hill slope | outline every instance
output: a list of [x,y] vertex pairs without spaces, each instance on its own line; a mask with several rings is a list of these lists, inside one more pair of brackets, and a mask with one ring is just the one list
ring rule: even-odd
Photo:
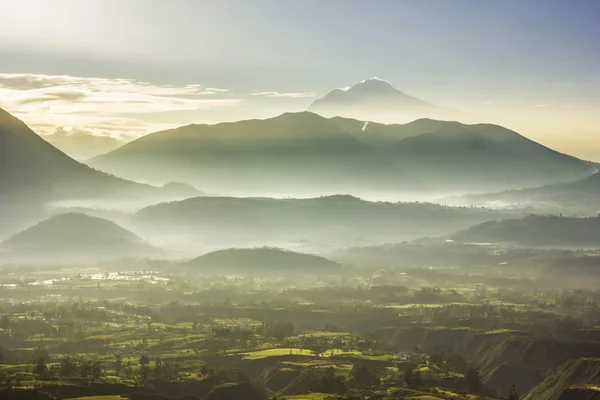
[[282,272],[289,273],[324,272],[337,270],[340,265],[323,257],[314,255],[295,252],[283,249],[264,247],[262,248],[240,249],[232,249],[220,250],[203,255],[189,262],[190,266],[203,269],[207,272],[220,273],[244,273],[248,274],[257,273]]
[[558,368],[554,373],[550,375],[542,382],[527,393],[522,400],[534,400],[538,399],[551,400],[564,400],[562,399],[583,400],[598,398],[597,387],[600,383],[600,359],[596,358],[582,358],[580,359],[570,360]]
[[0,252],[4,261],[30,261],[34,262],[77,261],[92,261],[149,255],[157,252],[157,250],[146,244],[142,239],[111,221],[78,213],[67,213],[54,216],[11,237],[0,244]]
[[600,246],[600,238],[598,234],[600,227],[600,217],[584,218],[576,218],[557,216],[546,216],[533,215],[520,219],[511,219],[500,221],[488,221],[452,235],[452,239],[465,242],[487,242],[516,244],[526,246],[583,247],[591,247],[595,248]]
[[516,188],[583,177],[590,166],[581,160],[553,151],[505,128],[486,124],[472,125],[423,119],[403,125],[384,125],[343,118],[327,119],[309,112],[285,114],[267,120],[252,120],[212,125],[193,125],[147,135],[105,155],[90,160],[88,164],[120,176],[157,182],[182,181],[216,192],[238,195],[272,193],[276,187],[280,194],[305,196],[326,193],[359,193],[412,191],[423,192],[457,191],[462,192]]

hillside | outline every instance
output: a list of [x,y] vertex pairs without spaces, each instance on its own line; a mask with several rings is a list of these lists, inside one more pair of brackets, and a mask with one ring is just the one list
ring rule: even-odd
[[493,369],[488,375],[484,377],[483,382],[484,386],[492,390],[500,396],[508,397],[511,386],[514,385],[517,394],[522,394],[528,391],[544,380],[544,375],[542,371],[529,367],[522,367],[502,364]]
[[549,216],[531,215],[524,218],[499,221],[489,221],[472,227],[450,236],[452,240],[467,242],[480,242],[505,243],[526,246],[582,247],[596,248],[600,246],[600,238],[597,233],[600,228],[600,217],[580,218],[557,216]]
[[263,248],[241,249],[230,249],[220,250],[203,255],[189,262],[189,266],[211,273],[240,273],[249,274],[258,273],[281,272],[299,274],[310,272],[317,272],[321,273],[338,269],[340,265],[323,257],[309,254],[300,253],[278,248],[262,247]]
[[0,244],[0,252],[4,261],[39,262],[50,263],[58,261],[92,261],[153,255],[157,254],[157,250],[146,243],[140,238],[131,232],[108,220],[79,213],[66,213],[54,216],[11,237]]
[[283,114],[275,118],[208,125],[192,125],[147,135],[114,151],[90,160],[89,164],[105,171],[129,178],[155,182],[182,181],[213,192],[241,195],[278,192],[282,194],[304,196],[320,193],[369,193],[378,192],[397,193],[401,191],[425,193],[472,192],[518,188],[580,178],[591,168],[586,162],[554,151],[500,126],[485,124],[474,125],[422,119],[403,125],[386,125],[343,118],[328,119],[309,112]]
[[598,398],[598,385],[600,385],[600,359],[596,358],[582,358],[568,361],[551,374],[542,382],[529,391],[523,398],[523,400],[535,400],[539,399],[552,400],[564,400],[568,399],[577,400],[585,400]]
[[400,203],[368,202],[352,196],[337,195],[307,199],[238,198],[228,197],[198,197],[176,202],[163,203],[144,208],[135,214],[132,221],[137,227],[150,235],[156,235],[157,240],[166,240],[170,238],[201,243],[212,243],[216,246],[231,245],[232,241],[238,246],[286,243],[287,248],[290,242],[311,246],[333,247],[407,240],[425,236],[439,236],[491,219],[506,217],[506,214],[492,212],[482,209],[454,208],[424,203]]

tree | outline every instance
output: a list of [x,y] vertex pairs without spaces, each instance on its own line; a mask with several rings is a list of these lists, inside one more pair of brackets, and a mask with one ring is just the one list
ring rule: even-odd
[[207,376],[209,372],[209,369],[207,364],[204,364],[200,372],[201,372],[202,376]]
[[44,357],[39,357],[34,364],[32,372],[41,379],[45,379],[48,370]]
[[89,377],[95,380],[98,380],[102,375],[103,369],[102,364],[98,361],[94,361],[96,362],[91,363],[91,365]]
[[283,340],[286,337],[293,336],[295,332],[295,326],[290,322],[285,322],[277,321],[277,322],[269,324],[267,331],[267,335],[274,338],[279,341]]
[[122,358],[120,354],[117,354],[115,357],[115,373],[118,377],[121,374],[123,365],[122,362]]
[[145,366],[146,366],[150,363],[150,359],[149,359],[148,355],[145,354],[140,357],[140,362],[139,360],[140,365]]
[[153,380],[157,382],[172,382],[177,380],[178,376],[177,370],[176,366],[167,362],[163,362],[159,359],[157,359],[156,367],[153,372]]
[[519,397],[516,391],[516,388],[514,384],[513,384],[508,394],[507,400],[519,400]]
[[150,375],[151,371],[148,365],[141,365],[139,372],[135,377],[136,385],[139,386],[147,386],[149,382],[151,376]]
[[480,390],[481,380],[480,374],[478,369],[471,367],[469,367],[464,377],[466,385],[468,392],[472,393],[476,393]]
[[365,387],[371,386],[376,383],[376,378],[370,369],[364,365],[354,364],[350,373],[350,378],[352,382],[358,386]]
[[344,387],[342,378],[335,375],[335,370],[333,367],[329,367],[319,374],[320,375],[317,386],[315,391],[326,393],[339,393],[343,391]]
[[19,386],[20,384],[18,377],[14,374],[8,372],[4,370],[0,370],[0,392],[11,392],[15,386]]
[[412,381],[413,387],[418,388],[422,386],[423,382],[423,377],[420,371],[418,370],[414,370],[413,373]]
[[415,374],[413,368],[408,365],[407,365],[404,370],[403,375],[403,379],[407,387],[410,388],[414,387],[414,376]]
[[76,360],[69,356],[65,356],[61,361],[58,368],[58,373],[61,378],[70,378],[74,376],[77,370]]

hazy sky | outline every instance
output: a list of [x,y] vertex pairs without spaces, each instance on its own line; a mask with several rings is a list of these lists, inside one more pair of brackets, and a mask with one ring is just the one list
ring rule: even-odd
[[551,146],[589,158],[600,159],[600,0],[505,0],[501,1],[455,0],[370,1],[350,0],[208,0],[0,0],[0,105],[19,116],[43,133],[56,131],[83,134],[136,135],[175,125],[266,116],[305,109],[313,100],[334,88],[348,86],[371,76],[381,76],[402,91],[435,104],[468,113],[479,120],[500,123]]

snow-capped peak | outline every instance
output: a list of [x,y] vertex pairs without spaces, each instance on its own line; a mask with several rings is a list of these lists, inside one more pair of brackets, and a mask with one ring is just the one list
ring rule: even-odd
[[373,78],[366,79],[360,82],[363,83],[364,83],[368,81],[377,81],[384,82],[389,84],[390,83],[386,80],[382,79],[378,77],[371,77]]

